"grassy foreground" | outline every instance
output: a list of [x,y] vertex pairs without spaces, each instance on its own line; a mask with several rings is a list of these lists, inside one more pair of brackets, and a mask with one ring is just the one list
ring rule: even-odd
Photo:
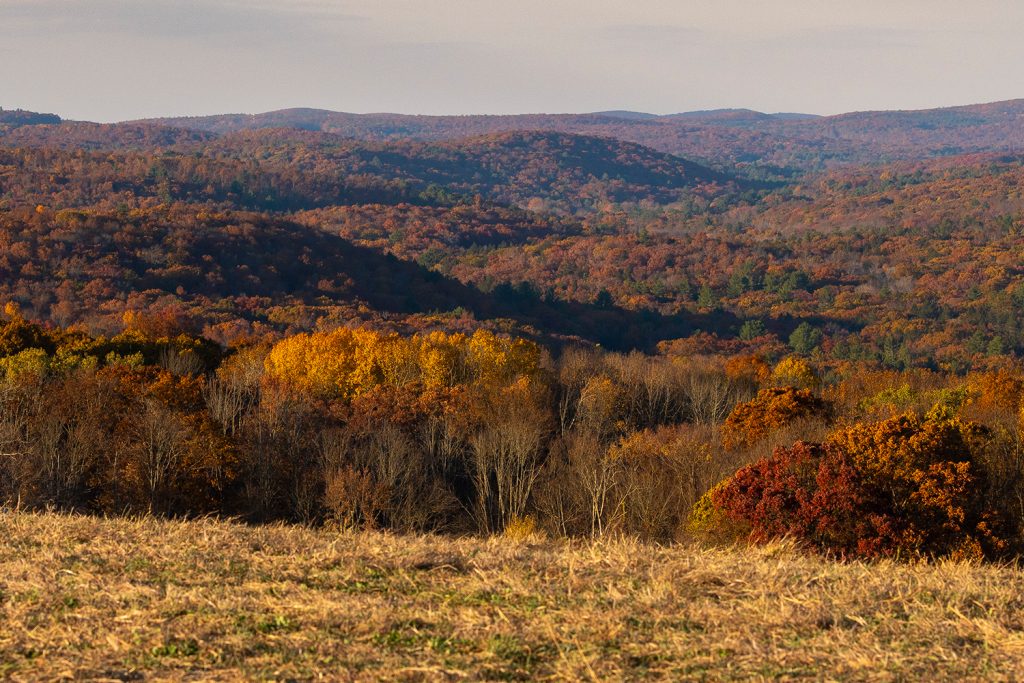
[[839,564],[803,556],[784,546],[747,550],[712,550],[689,547],[659,548],[623,541],[589,543],[403,537],[276,526],[251,527],[216,521],[118,520],[0,512],[0,678],[19,680],[97,679],[198,680],[283,679],[375,680],[708,678],[1013,679],[1024,673],[1024,572],[1007,568],[961,565]]

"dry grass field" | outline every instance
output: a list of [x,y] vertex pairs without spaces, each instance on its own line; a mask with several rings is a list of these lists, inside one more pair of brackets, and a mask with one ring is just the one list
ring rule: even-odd
[[839,564],[805,556],[784,545],[738,550],[646,546],[627,541],[570,544],[564,541],[406,537],[277,526],[252,527],[217,521],[119,520],[0,512],[0,678],[15,680],[281,680],[770,679],[1015,679],[1024,677],[1024,572],[1011,568],[962,565]]

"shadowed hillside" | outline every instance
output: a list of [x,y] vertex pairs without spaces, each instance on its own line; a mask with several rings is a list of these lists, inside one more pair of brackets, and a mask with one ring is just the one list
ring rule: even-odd
[[0,256],[0,297],[31,301],[34,314],[74,323],[80,315],[108,311],[112,322],[127,308],[169,297],[193,308],[197,319],[213,322],[265,321],[269,306],[304,306],[324,309],[364,302],[383,314],[410,314],[463,309],[481,320],[509,318],[535,333],[553,338],[576,337],[614,348],[652,348],[661,340],[685,336],[698,329],[726,333],[737,321],[730,314],[665,316],[652,311],[628,311],[609,304],[603,306],[545,298],[529,285],[500,285],[485,292],[417,264],[352,243],[337,236],[294,223],[245,213],[205,215],[179,209],[172,211],[155,210],[126,217],[99,213],[66,211],[55,215],[37,214],[27,223],[16,214],[0,215],[0,238],[21,244],[17,251]]

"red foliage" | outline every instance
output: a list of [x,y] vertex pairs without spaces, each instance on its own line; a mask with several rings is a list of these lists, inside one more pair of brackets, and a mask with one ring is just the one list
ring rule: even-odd
[[824,444],[797,443],[791,448],[777,448],[773,455],[744,468],[714,494],[713,503],[725,516],[749,525],[751,539],[758,542],[789,535],[820,551],[846,557],[880,557],[901,554],[970,558],[995,557],[1008,549],[1002,537],[1002,520],[987,504],[985,471],[976,457],[979,445],[970,443],[976,436],[971,425],[903,417],[871,425],[859,425],[841,432]]

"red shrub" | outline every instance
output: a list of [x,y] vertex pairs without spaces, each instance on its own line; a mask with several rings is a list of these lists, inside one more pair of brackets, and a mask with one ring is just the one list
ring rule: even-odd
[[858,425],[835,434],[824,444],[797,443],[743,469],[714,495],[713,504],[728,518],[748,524],[752,541],[760,542],[787,535],[801,540],[820,551],[846,557],[876,557],[902,554],[975,558],[998,556],[1008,548],[1001,536],[1003,523],[986,505],[986,475],[976,456],[984,445],[982,435],[976,426],[956,420],[924,420],[909,415],[869,425]]

